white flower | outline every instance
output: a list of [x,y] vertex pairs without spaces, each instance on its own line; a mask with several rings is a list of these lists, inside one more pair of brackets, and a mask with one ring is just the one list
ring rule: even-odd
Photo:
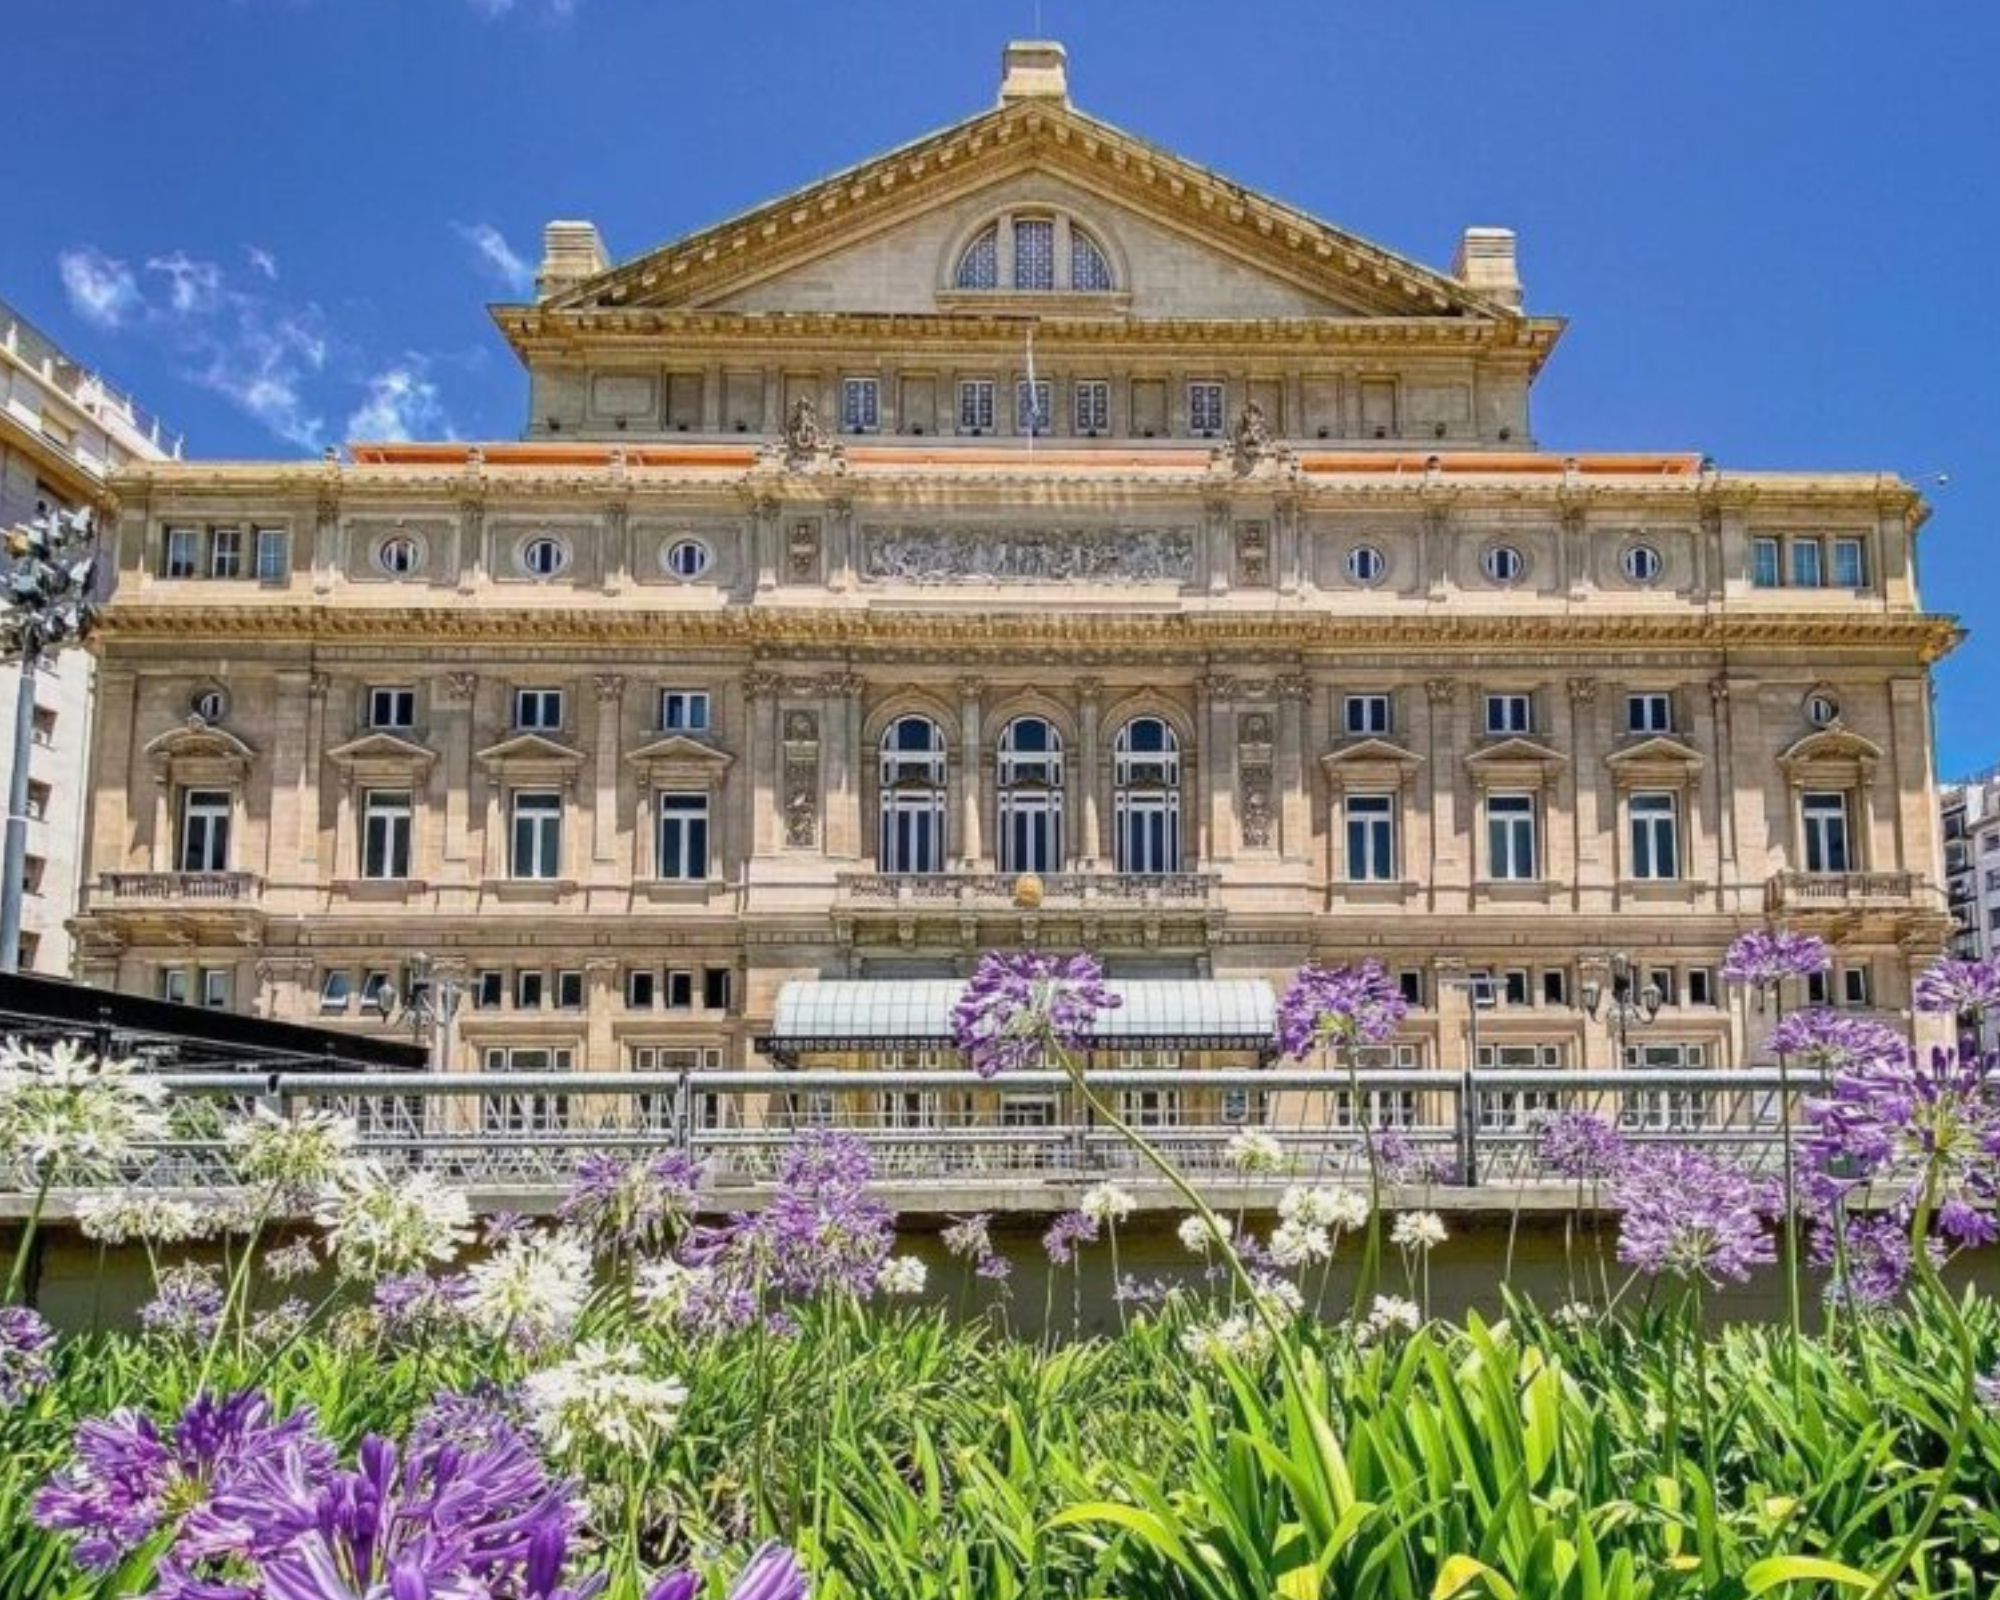
[[570,1359],[529,1375],[521,1387],[530,1421],[551,1452],[566,1456],[583,1444],[598,1443],[620,1451],[648,1451],[668,1435],[688,1392],[682,1383],[646,1374],[642,1352],[635,1344],[610,1347],[594,1340],[578,1344]]
[[98,1060],[65,1039],[47,1049],[23,1048],[10,1039],[0,1050],[0,1160],[16,1159],[36,1173],[90,1175],[110,1173],[140,1144],[164,1138],[167,1128],[162,1107],[168,1091],[159,1079],[135,1073],[131,1060]]
[[926,1264],[919,1258],[905,1255],[891,1258],[883,1263],[877,1272],[876,1287],[879,1293],[892,1296],[914,1296],[922,1294],[926,1286],[928,1273]]
[[1115,1225],[1126,1220],[1136,1210],[1136,1201],[1130,1193],[1116,1184],[1106,1181],[1087,1189],[1080,1198],[1079,1210],[1094,1221]]
[[1302,1292],[1291,1280],[1263,1274],[1255,1282],[1256,1297],[1266,1310],[1281,1320],[1296,1316],[1302,1311],[1304,1302]]
[[1322,1226],[1289,1220],[1281,1223],[1270,1235],[1268,1247],[1273,1260],[1282,1267],[1293,1268],[1313,1262],[1324,1262],[1333,1255],[1333,1245],[1327,1230]]
[[587,1246],[568,1232],[556,1231],[514,1237],[468,1269],[465,1309],[474,1326],[494,1338],[513,1337],[528,1345],[538,1345],[568,1330],[582,1312],[591,1290],[591,1254]]
[[362,1280],[413,1270],[429,1262],[449,1262],[472,1235],[472,1215],[466,1196],[425,1171],[392,1175],[372,1163],[349,1163],[324,1197],[317,1218],[327,1231],[327,1247],[345,1279]]
[[79,1198],[74,1209],[79,1229],[86,1238],[102,1244],[121,1244],[132,1241],[160,1244],[182,1243],[208,1237],[213,1230],[212,1214],[190,1202],[124,1190],[93,1190]]
[[354,1120],[323,1111],[304,1110],[288,1118],[259,1103],[250,1116],[232,1121],[224,1135],[234,1170],[245,1182],[276,1185],[292,1191],[313,1191],[332,1181],[354,1150],[359,1135]]
[[264,1257],[264,1270],[275,1282],[291,1282],[311,1275],[319,1267],[319,1259],[310,1241],[306,1239],[298,1239],[290,1244],[268,1251]]
[[1558,1325],[1574,1329],[1585,1329],[1597,1321],[1598,1313],[1593,1306],[1585,1302],[1569,1302],[1557,1308],[1551,1315],[1550,1320]]
[[1245,1128],[1240,1130],[1229,1139],[1224,1150],[1224,1161],[1240,1171],[1250,1174],[1278,1172],[1285,1166],[1285,1153],[1282,1145],[1275,1137],[1262,1131]]
[[1378,1295],[1374,1299],[1364,1328],[1370,1336],[1380,1336],[1392,1331],[1414,1332],[1422,1323],[1422,1312],[1415,1302],[1395,1296]]
[[941,1232],[941,1240],[946,1250],[956,1258],[982,1259],[993,1255],[990,1234],[990,1215],[982,1213],[959,1218]]
[[1255,1363],[1268,1353],[1272,1344],[1270,1331],[1258,1317],[1238,1311],[1215,1322],[1190,1325],[1180,1333],[1179,1342],[1183,1350],[1197,1359],[1214,1364],[1226,1356],[1240,1363]]
[[690,1267],[671,1259],[661,1259],[645,1263],[639,1268],[636,1288],[641,1303],[663,1320],[672,1320],[680,1316],[691,1296],[708,1283],[712,1273],[705,1267]]
[[1182,1246],[1193,1254],[1207,1255],[1216,1243],[1214,1231],[1203,1217],[1197,1214],[1190,1214],[1182,1219],[1177,1228],[1177,1235]]
[[1369,1206],[1366,1196],[1358,1191],[1326,1185],[1292,1185],[1281,1194],[1278,1209],[1283,1220],[1345,1231],[1357,1229],[1368,1220]]
[[1417,1211],[1403,1214],[1397,1218],[1391,1232],[1392,1243],[1402,1248],[1427,1251],[1445,1242],[1448,1235],[1442,1220],[1435,1212]]

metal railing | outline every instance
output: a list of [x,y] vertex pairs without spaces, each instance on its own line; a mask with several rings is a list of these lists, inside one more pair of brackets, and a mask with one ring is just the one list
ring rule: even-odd
[[[393,1169],[422,1169],[524,1203],[565,1188],[582,1157],[593,1151],[681,1150],[698,1158],[718,1200],[768,1180],[782,1151],[807,1128],[843,1129],[868,1145],[882,1183],[910,1188],[909,1209],[946,1210],[982,1205],[1053,1210],[1049,1187],[1121,1176],[1143,1187],[1149,1174],[1124,1137],[1098,1120],[1064,1074],[1038,1071],[986,1079],[970,1072],[698,1072],[677,1074],[601,1073],[354,1075],[295,1073],[169,1076],[175,1139],[139,1153],[120,1179],[140,1186],[203,1187],[228,1181],[221,1130],[229,1115],[262,1103],[278,1113],[327,1108],[356,1118],[363,1153]],[[1684,1141],[1722,1150],[1757,1170],[1777,1168],[1782,1084],[1776,1071],[1366,1071],[1362,1075],[1362,1126],[1395,1133],[1387,1177],[1399,1186],[1446,1191],[1517,1185],[1569,1187],[1536,1160],[1540,1127],[1557,1111],[1595,1111],[1635,1142]],[[1254,1193],[1299,1180],[1365,1182],[1368,1159],[1343,1075],[1330,1070],[1233,1070],[1093,1072],[1088,1086],[1197,1179]],[[1285,1150],[1284,1171],[1249,1177],[1229,1162],[1229,1140],[1246,1127],[1271,1135]],[[0,1171],[0,1190],[29,1188],[24,1174]]]

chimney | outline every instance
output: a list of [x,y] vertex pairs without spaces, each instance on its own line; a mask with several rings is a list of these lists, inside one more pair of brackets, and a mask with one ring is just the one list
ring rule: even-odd
[[1003,52],[1003,75],[1000,98],[1003,105],[1029,99],[1048,99],[1067,102],[1066,52],[1062,44],[1051,41],[1014,41],[1006,45]]
[[595,225],[586,221],[559,221],[551,221],[544,230],[544,254],[536,279],[537,297],[546,299],[606,270],[609,265],[601,237]]
[[1488,227],[1469,227],[1463,232],[1451,269],[1451,275],[1472,290],[1517,310],[1523,304],[1523,292],[1516,261],[1516,236],[1511,229]]

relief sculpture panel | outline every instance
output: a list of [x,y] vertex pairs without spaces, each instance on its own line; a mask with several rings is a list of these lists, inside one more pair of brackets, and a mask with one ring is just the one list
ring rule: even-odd
[[1195,577],[1195,542],[1192,530],[1179,528],[1081,528],[1057,529],[904,527],[875,525],[862,529],[862,577],[872,583],[954,584],[1091,582],[1102,583],[1190,583]]

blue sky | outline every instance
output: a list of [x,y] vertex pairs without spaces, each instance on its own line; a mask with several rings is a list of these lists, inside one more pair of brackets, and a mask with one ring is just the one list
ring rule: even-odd
[[[2000,256],[2000,6],[1987,1],[1606,0],[1263,0],[1249,8],[1153,0],[1041,0],[1043,31],[1068,43],[1073,96],[1084,109],[1437,266],[1469,222],[1515,226],[1532,308],[1571,317],[1571,331],[1538,387],[1537,434],[1550,449],[1695,448],[1730,466],[1894,469],[1921,481],[1937,507],[1921,546],[1928,603],[1961,613],[1976,636],[1940,673],[1940,767],[1945,776],[2000,760],[2000,732],[1979,686],[2000,675],[2000,602],[1979,549],[1998,515],[2000,327],[1990,290]],[[549,217],[590,217],[621,258],[983,107],[994,97],[1001,42],[1034,32],[1035,0],[710,0],[17,0],[4,31],[12,126],[0,147],[0,293],[185,433],[198,455],[285,456],[358,435],[512,437],[522,424],[525,388],[483,305],[522,292]]]

